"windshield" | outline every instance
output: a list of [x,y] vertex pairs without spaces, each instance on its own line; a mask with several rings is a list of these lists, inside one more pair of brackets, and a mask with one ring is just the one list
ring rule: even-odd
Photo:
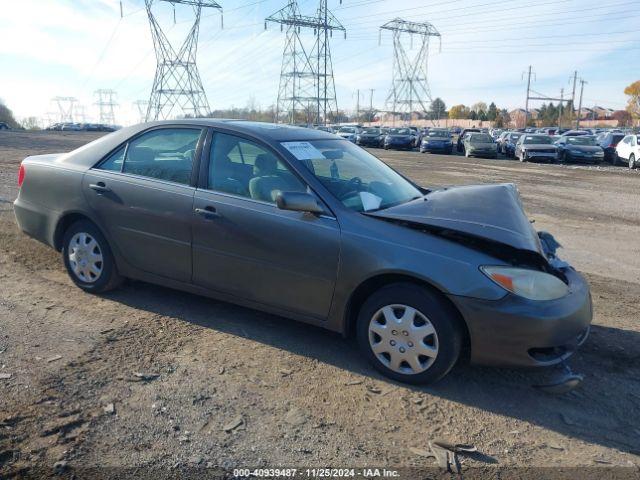
[[367,128],[365,129],[364,129],[363,133],[368,134],[380,134],[380,130],[376,128]]
[[595,146],[596,144],[595,138],[591,136],[576,136],[574,137],[567,137],[567,143],[575,145],[580,145]]
[[431,137],[448,137],[450,136],[447,130],[431,130],[428,132],[428,136]]
[[348,208],[360,212],[377,210],[408,202],[413,199],[419,198],[423,195],[418,189],[381,161],[363,149],[345,140],[316,140],[307,142],[282,142],[283,147],[290,151],[330,192]]
[[493,143],[493,140],[491,136],[487,134],[471,134],[469,140],[472,143]]
[[516,141],[523,135],[520,133],[512,133],[511,135],[510,133],[509,139],[512,141]]
[[342,127],[339,129],[339,133],[355,133],[356,131],[357,130],[353,127]]
[[550,144],[552,143],[552,139],[550,136],[542,135],[526,135],[523,141],[524,144]]
[[389,134],[394,135],[411,135],[412,133],[411,129],[405,128],[393,128],[389,130]]

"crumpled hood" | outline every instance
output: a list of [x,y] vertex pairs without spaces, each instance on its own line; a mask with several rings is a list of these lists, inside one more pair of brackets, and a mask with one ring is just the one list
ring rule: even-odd
[[525,250],[545,256],[538,235],[524,212],[518,191],[514,184],[493,184],[454,187],[433,191],[421,199],[368,214],[380,218],[397,220],[455,231],[507,245],[520,250]]

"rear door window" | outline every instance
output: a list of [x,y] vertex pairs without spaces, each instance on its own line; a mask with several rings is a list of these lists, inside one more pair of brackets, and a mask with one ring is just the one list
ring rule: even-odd
[[189,184],[193,167],[193,163],[198,142],[202,132],[201,128],[168,128],[149,131],[129,142],[122,172],[184,184]]

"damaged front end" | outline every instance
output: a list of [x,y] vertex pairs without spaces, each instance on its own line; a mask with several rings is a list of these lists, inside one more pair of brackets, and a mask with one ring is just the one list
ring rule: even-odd
[[556,252],[560,245],[549,232],[536,232],[524,212],[517,189],[513,184],[486,185],[457,187],[433,191],[421,199],[403,205],[366,214],[398,225],[442,238],[484,253],[515,267],[535,269],[556,276],[567,284],[567,279],[563,272],[569,265],[557,257]]
[[481,253],[485,263],[487,256],[497,259],[494,264],[477,263],[482,273],[505,291],[505,296],[497,300],[452,294],[447,295],[460,312],[468,327],[471,346],[470,358],[473,362],[487,365],[548,366],[560,363],[569,357],[586,338],[592,318],[591,298],[588,285],[584,278],[567,263],[556,256],[560,243],[549,232],[536,232],[525,214],[515,185],[505,184],[457,187],[435,191],[418,200],[380,211],[368,212],[367,215],[458,244]]

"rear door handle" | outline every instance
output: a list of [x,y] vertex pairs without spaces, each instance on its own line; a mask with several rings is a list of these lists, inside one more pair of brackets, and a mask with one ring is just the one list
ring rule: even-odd
[[98,182],[97,184],[90,184],[89,187],[95,191],[99,193],[104,193],[111,192],[111,189],[108,187],[102,182]]
[[221,215],[216,211],[215,207],[211,206],[208,206],[204,208],[195,208],[194,212],[198,215],[202,216],[206,219],[213,219],[221,217]]

